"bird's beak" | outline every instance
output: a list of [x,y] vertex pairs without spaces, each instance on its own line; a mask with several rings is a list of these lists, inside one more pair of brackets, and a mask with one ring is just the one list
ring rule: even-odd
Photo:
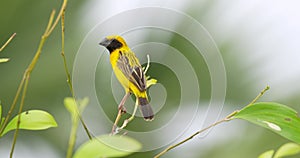
[[99,44],[99,45],[103,45],[101,46],[107,47],[111,42],[112,41],[106,38],[104,38]]

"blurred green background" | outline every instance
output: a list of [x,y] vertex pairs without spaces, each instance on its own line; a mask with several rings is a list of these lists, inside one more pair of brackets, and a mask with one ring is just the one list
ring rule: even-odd
[[[290,106],[300,112],[299,102],[300,87],[298,83],[300,76],[299,53],[300,29],[300,12],[298,8],[300,1],[266,1],[262,2],[258,0],[245,2],[241,0],[225,1],[218,0],[159,1],[136,1],[128,0],[122,1],[70,0],[67,7],[65,27],[66,53],[68,63],[71,68],[80,45],[87,33],[98,23],[111,16],[126,10],[141,7],[150,6],[170,8],[184,12],[193,17],[205,27],[215,41],[222,55],[225,65],[227,80],[226,99],[221,116],[224,116],[234,110],[240,108],[250,102],[267,84],[271,86],[271,90],[266,93],[261,100],[266,101],[276,101]],[[59,127],[43,131],[21,131],[15,153],[15,157],[64,157],[66,153],[70,124],[69,115],[63,105],[63,98],[71,96],[66,81],[62,58],[60,57],[61,44],[60,30],[58,26],[45,44],[42,54],[31,76],[25,103],[24,110],[33,109],[42,109],[52,114],[58,123]],[[24,71],[34,55],[52,9],[59,9],[62,1],[40,1],[36,0],[22,1],[0,0],[0,45],[5,42],[12,33],[16,32],[17,36],[13,40],[0,55],[0,57],[8,57],[12,59],[7,63],[0,63],[0,99],[2,103],[4,114],[6,115]],[[215,158],[225,157],[236,158],[242,157],[247,158],[257,157],[261,153],[267,150],[276,148],[289,141],[271,132],[243,121],[234,121],[217,126],[206,137],[196,138],[189,142],[168,153],[165,157],[192,157]],[[166,101],[170,105],[176,105],[179,95],[172,87],[178,85],[178,81],[170,79],[173,73],[158,64],[153,64],[149,73],[159,80],[161,84],[167,87],[168,97]],[[199,82],[201,90],[200,103],[204,104],[209,102],[211,92],[209,72],[202,57],[189,57],[185,54],[191,61],[201,79]],[[110,132],[110,126],[102,123],[97,118],[99,107],[90,104],[84,113],[84,118],[94,135]],[[0,140],[0,157],[8,157],[12,140],[12,132]],[[194,52],[193,47],[188,47],[181,38],[174,35],[168,44],[184,52]],[[143,130],[149,129],[142,120],[137,120],[127,127],[132,130],[136,126]],[[151,157],[160,150],[132,154],[128,157]],[[80,127],[78,135],[77,147],[88,139]],[[114,118],[116,111],[115,106],[105,107],[106,113],[110,119]],[[102,101],[106,104],[117,104],[113,99],[110,92]],[[177,107],[169,106],[160,113],[166,113]],[[160,135],[150,139],[154,143],[164,136]],[[197,131],[200,127],[192,127],[189,132]],[[99,84],[101,76],[101,66],[98,70]],[[97,92],[105,91],[107,87],[100,87]],[[106,59],[106,70],[111,69]],[[178,28],[185,26],[179,22]],[[192,102],[185,105],[193,106]],[[156,39],[149,35],[149,39]]]

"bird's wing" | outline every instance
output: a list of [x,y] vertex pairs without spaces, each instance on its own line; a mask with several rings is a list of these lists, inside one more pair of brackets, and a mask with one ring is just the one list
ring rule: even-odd
[[146,83],[145,76],[143,72],[143,70],[139,62],[135,56],[132,52],[122,52],[118,53],[120,54],[118,59],[117,64],[118,67],[128,80],[136,86],[141,92],[146,90]]

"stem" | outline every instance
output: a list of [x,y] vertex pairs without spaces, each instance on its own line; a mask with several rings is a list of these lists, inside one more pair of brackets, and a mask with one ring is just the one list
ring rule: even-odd
[[117,134],[118,133],[117,130],[117,125],[120,119],[122,114],[122,110],[120,109],[119,108],[117,116],[115,120],[111,131],[111,135]]
[[11,105],[7,115],[5,118],[5,119],[2,125],[1,124],[0,132],[0,136],[1,136],[5,128],[8,123],[9,119],[10,118],[15,107],[20,94],[23,87],[24,81],[26,80],[22,79],[19,85],[14,99],[12,105]]
[[67,4],[67,0],[64,0],[59,13],[56,18],[55,21],[51,27],[49,27],[45,33],[46,36],[49,36],[52,32],[58,23],[61,18],[62,15],[65,9]]
[[111,133],[113,135],[117,133],[117,125],[120,119],[122,114],[123,114],[124,110],[124,105],[126,101],[130,95],[129,91],[128,93],[127,91],[126,93],[122,99],[119,105],[118,106],[118,113],[113,125]]
[[226,118],[228,117],[225,118],[214,123],[203,129],[196,132],[187,138],[174,145],[172,145],[168,147],[164,150],[155,156],[154,157],[154,158],[158,158],[165,154],[167,152],[180,145],[190,140],[197,135],[217,125],[223,122],[230,121]]
[[10,154],[10,158],[14,157],[13,156],[13,153],[14,151],[17,138],[18,134],[21,121],[21,115],[24,104],[26,94],[29,80],[29,76],[27,76],[27,74],[24,76],[25,80],[25,84],[23,90],[20,106],[19,110],[18,115],[17,127],[15,133],[14,132],[13,142]]
[[81,124],[82,124],[85,131],[89,139],[92,140],[92,136],[88,129],[88,128],[84,122],[81,116],[82,115],[77,116],[79,117]]
[[14,37],[15,37],[16,33],[13,33],[10,37],[0,49],[0,52],[9,44]]
[[[14,136],[13,144],[11,150],[10,157],[12,157],[15,146],[19,128],[21,121],[20,114],[22,111],[26,94],[29,80],[31,73],[35,66],[38,60],[43,48],[44,44],[48,37],[56,26],[57,25],[57,21],[59,20],[63,10],[64,10],[66,6],[67,0],[64,0],[64,1],[59,14],[56,18],[56,21],[52,25],[55,14],[55,10],[52,11],[46,28],[44,33],[41,38],[38,48],[35,54],[35,55],[25,71],[22,79],[20,83],[14,99],[9,111],[0,129],[0,134],[1,136],[3,132],[8,123],[9,120],[16,105],[16,103],[20,95],[21,90],[23,89],[22,97],[19,110],[19,114],[17,126]],[[8,40],[10,41],[12,38]],[[0,49],[2,50],[4,47]],[[24,87],[24,83],[25,81],[25,85]],[[6,43],[5,46],[7,45]]]
[[[63,59],[64,67],[67,79],[67,82],[72,96],[75,100],[75,96],[72,84],[71,76],[69,70],[67,63],[67,61],[65,55],[65,7],[62,11],[61,18],[61,32],[62,42],[62,46],[61,55]],[[80,113],[78,111],[77,113],[79,118],[82,125],[83,125],[84,129],[90,140],[92,139],[92,137],[87,127],[82,118]],[[77,107],[77,102],[75,102]]]
[[55,12],[57,12],[53,9],[50,15],[50,18],[47,26],[45,30],[44,35],[48,32],[53,22],[55,16]]
[[131,117],[125,120],[124,119],[123,125],[118,129],[120,130],[124,129],[127,125],[127,124],[133,120],[135,116],[137,109],[139,105],[138,104],[138,99],[136,99],[136,102],[133,113],[132,113]]
[[75,114],[78,114],[77,116],[72,117],[72,124],[70,133],[68,146],[66,158],[71,158],[73,153],[74,146],[75,146],[77,130],[78,126],[78,118],[79,114],[77,103],[74,96],[74,93],[71,81],[71,79],[69,71],[66,60],[65,53],[65,40],[64,36],[65,32],[65,25],[64,27],[65,19],[65,9],[63,9],[61,16],[61,36],[62,40],[61,47],[62,45],[61,56],[62,56],[64,65],[65,71],[67,78],[67,82],[74,100],[76,108],[77,113]]
[[[35,66],[40,55],[44,44],[46,39],[47,39],[47,35],[46,37],[45,35],[46,34],[42,35],[42,37],[38,47],[38,49],[33,58],[31,62],[25,71],[22,79],[20,84],[19,85],[18,89],[12,104],[10,107],[10,109],[6,117],[5,118],[4,122],[1,127],[0,131],[0,135],[1,135],[5,128],[9,120],[16,105],[16,103],[19,97],[19,95],[23,87],[24,81],[26,80],[26,76],[30,77],[31,72]],[[54,11],[52,11],[49,21],[47,26],[52,23],[53,18],[54,14]]]
[[65,35],[64,36],[65,32],[65,25],[64,27],[65,21],[65,11],[64,9],[61,17],[61,30],[62,44],[62,48],[61,55],[63,59],[64,66],[67,79],[67,82],[71,92],[72,96],[74,96],[74,93],[72,84],[71,80],[71,76],[69,72],[69,68],[68,68],[66,59],[65,54],[65,37],[64,39]]
[[[230,121],[234,115],[235,115],[240,111],[238,110],[237,110],[233,112],[225,117],[225,118],[218,121],[214,123],[203,129],[196,132],[187,138],[174,145],[171,145],[164,150],[158,154],[154,156],[154,158],[158,158],[160,157],[169,151],[182,144],[190,140],[197,135],[217,125],[221,123]],[[255,99],[251,101],[246,107],[251,105],[257,101],[261,96],[263,96],[266,91],[271,87],[267,86],[254,98]]]
[[255,103],[259,98],[263,96],[266,91],[270,89],[271,88],[267,85],[254,99],[249,103],[246,107],[251,105]]
[[144,71],[144,74],[145,76],[149,68],[150,64],[150,57],[148,53],[147,55],[147,64]]
[[[80,115],[75,115],[72,119],[72,125],[69,139],[69,143],[67,153],[66,158],[71,158],[72,156],[73,150],[75,145],[76,139],[77,130],[78,126],[78,116]],[[77,110],[77,106],[76,104],[76,108]]]

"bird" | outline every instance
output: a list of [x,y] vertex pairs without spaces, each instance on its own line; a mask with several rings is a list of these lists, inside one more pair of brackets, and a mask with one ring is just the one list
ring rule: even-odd
[[138,59],[134,53],[128,46],[124,39],[118,35],[113,35],[109,36],[106,36],[99,44],[107,49],[110,54],[110,62],[115,75],[120,83],[123,87],[125,91],[125,95],[121,101],[119,105],[119,110],[124,109],[124,104],[127,98],[130,94],[134,94],[136,98],[136,101],[143,116],[146,121],[152,121],[154,118],[154,114],[151,106],[149,102],[146,90],[149,85],[147,85],[147,78],[141,65]]

